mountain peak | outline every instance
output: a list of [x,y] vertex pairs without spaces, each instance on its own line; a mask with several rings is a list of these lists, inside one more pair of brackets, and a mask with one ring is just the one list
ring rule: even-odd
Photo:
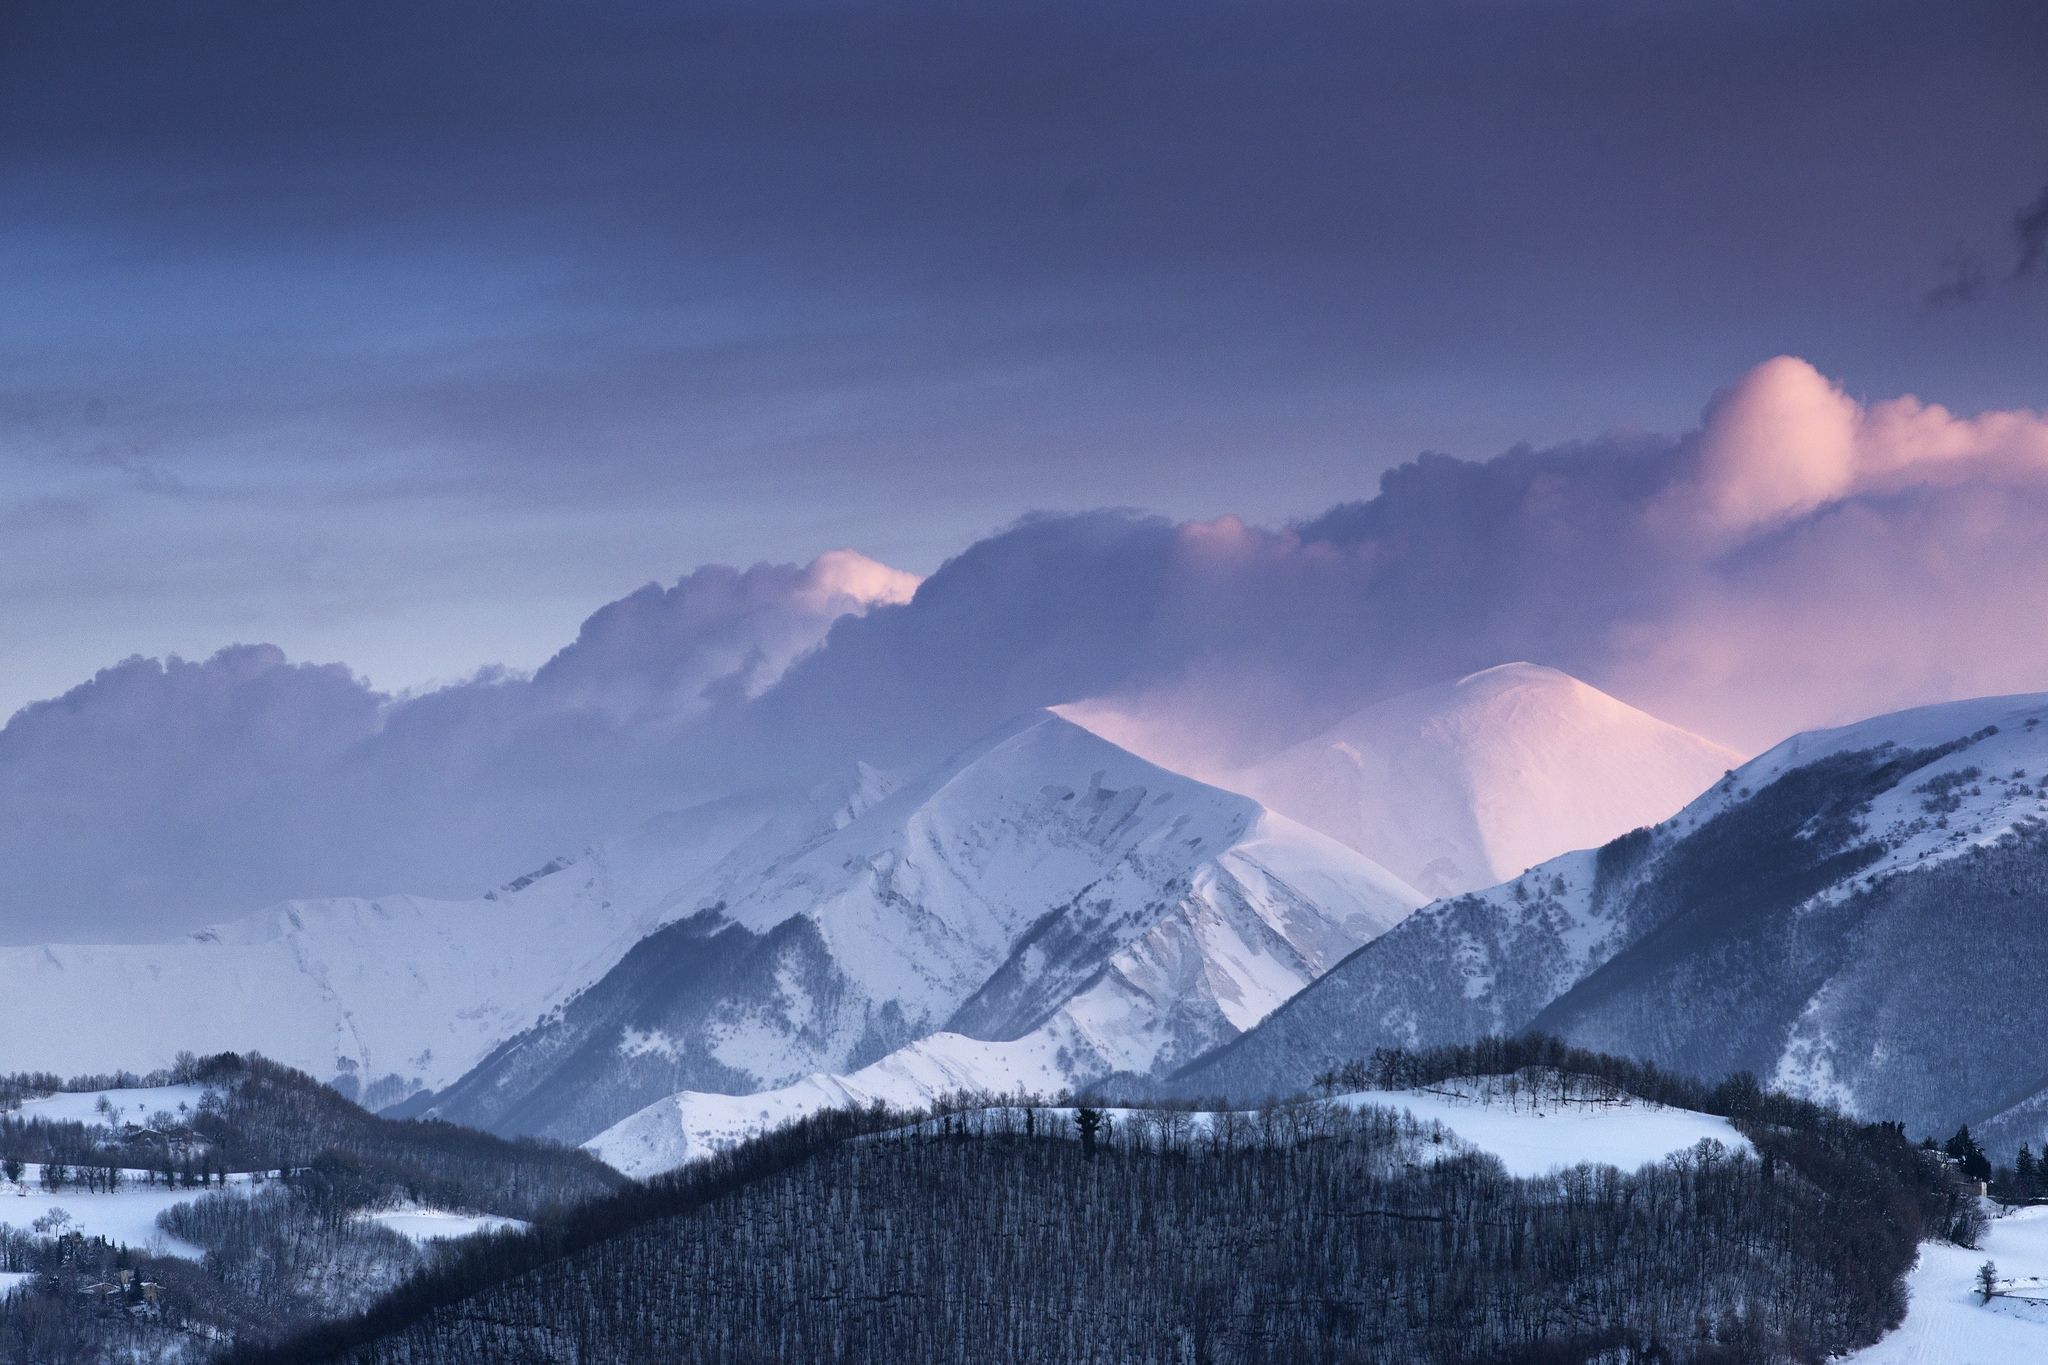
[[1529,662],[1512,662],[1372,704],[1316,736],[1220,781],[1356,849],[1429,895],[1451,895],[1491,885],[1562,852],[1597,845],[1638,826],[1664,820],[1741,760],[1739,754],[1649,715],[1561,671]]

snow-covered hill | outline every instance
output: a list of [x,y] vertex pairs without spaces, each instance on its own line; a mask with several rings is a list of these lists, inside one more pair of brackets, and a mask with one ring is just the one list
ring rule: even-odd
[[37,945],[0,949],[0,1070],[43,1070],[65,1075],[152,1070],[169,1064],[177,1052],[256,1051],[335,1083],[373,1108],[452,1082],[533,1019],[605,974],[635,942],[671,915],[667,898],[763,823],[769,810],[756,801],[730,801],[655,818],[631,837],[561,860],[474,900],[454,902],[407,896],[295,901],[161,945]]
[[[809,1077],[797,1084],[749,1097],[683,1093],[644,1109],[583,1145],[625,1175],[645,1179],[807,1113],[829,1107],[864,1107],[877,1102],[912,1111],[941,1096],[986,1089],[996,1104],[1026,1096],[1057,1102],[1056,1077],[1037,1071],[1039,1055],[1016,1044],[977,1043],[951,1035],[937,1035],[851,1077]],[[1512,1096],[1492,1078],[1482,1081],[1448,1081],[1425,1089],[1359,1092],[1334,1097],[1339,1105],[1405,1110],[1424,1123],[1440,1124],[1473,1149],[1498,1155],[1510,1174],[1527,1178],[1585,1162],[1631,1170],[1709,1138],[1730,1150],[1748,1150],[1751,1144],[1723,1118],[1665,1106],[1623,1095],[1594,1101],[1548,1097],[1531,1084]],[[1211,1116],[1199,1113],[1191,1117],[1197,1133],[1204,1131]]]
[[1657,719],[1555,669],[1514,662],[1381,702],[1352,715],[1325,733],[1216,781],[1355,848],[1431,896],[1452,895],[1493,885],[1569,850],[1596,846],[1634,828],[1665,819],[1742,761],[1735,752]]
[[[771,826],[692,886],[682,919],[636,946],[609,975],[436,1099],[432,1112],[457,1121],[583,1140],[678,1090],[737,1095],[852,1072],[943,1030],[988,1043],[1025,1043],[1041,1074],[1076,1080],[1118,1070],[1160,1072],[1240,1033],[1348,953],[1395,924],[1424,898],[1366,858],[1245,798],[1161,769],[1048,712],[1034,712],[814,838],[793,842]],[[999,1080],[964,1053],[953,1061],[991,1085]]]
[[1325,976],[1252,1033],[1187,1069],[1174,1083],[1192,1092],[1256,1093],[1305,1084],[1316,1071],[1384,1045],[1429,1044],[1530,1027],[1715,1078],[1733,1069],[1926,1132],[1997,1113],[2040,1085],[2039,1052],[2023,1041],[2048,1036],[2048,704],[2048,694],[1945,704],[1795,737],[1738,770],[1668,821],[1594,849],[1560,856],[1496,888],[1436,902]]

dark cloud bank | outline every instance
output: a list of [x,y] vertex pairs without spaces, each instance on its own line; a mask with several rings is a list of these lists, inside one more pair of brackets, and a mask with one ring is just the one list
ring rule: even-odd
[[921,583],[847,552],[798,566],[704,567],[665,590],[651,585],[593,614],[577,639],[529,679],[493,673],[418,697],[377,695],[340,665],[293,664],[269,646],[237,646],[201,663],[129,659],[57,699],[23,709],[0,733],[0,935],[15,941],[161,936],[288,896],[404,890],[464,895],[659,811],[739,791],[792,790],[864,760],[894,767],[930,762],[1026,707],[1081,702],[1194,769],[1240,760],[1308,734],[1348,710],[1399,691],[1516,658],[1562,667],[1667,718],[1753,751],[1795,729],[1942,697],[2048,688],[2048,422],[2025,412],[1959,418],[1907,398],[1864,406],[1789,358],[1761,366],[1714,400],[1700,429],[1681,438],[1617,437],[1471,462],[1429,455],[1385,475],[1376,495],[1285,528],[1171,522],[1121,510],[1035,516],[973,546]]

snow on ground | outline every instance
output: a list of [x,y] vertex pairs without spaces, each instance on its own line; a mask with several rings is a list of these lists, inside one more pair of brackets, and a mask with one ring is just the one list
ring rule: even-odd
[[[923,1108],[939,1095],[966,1089],[1047,1093],[1058,1086],[1058,1074],[1030,1037],[1009,1043],[991,1043],[940,1033],[849,1076],[814,1075],[794,1085],[745,1097],[686,1091],[647,1107],[585,1144],[586,1149],[627,1175],[643,1179],[817,1110],[882,1102],[899,1109]],[[1498,1155],[1511,1175],[1528,1178],[1587,1161],[1631,1170],[1710,1137],[1733,1151],[1751,1146],[1725,1119],[1624,1097],[1608,1102],[1535,1098],[1528,1087],[1509,1100],[1497,1078],[1483,1085],[1450,1083],[1422,1090],[1360,1093],[1339,1097],[1341,1103],[1409,1110],[1419,1122],[1440,1122],[1472,1147]]]
[[58,1093],[43,1098],[26,1100],[12,1115],[17,1118],[102,1125],[109,1125],[109,1117],[99,1111],[99,1102],[104,1098],[114,1110],[112,1121],[114,1125],[130,1123],[147,1128],[150,1116],[160,1111],[178,1114],[196,1111],[207,1088],[197,1084],[165,1087]]
[[367,1218],[403,1235],[417,1243],[454,1239],[485,1231],[513,1230],[522,1232],[530,1225],[520,1220],[495,1215],[459,1213],[422,1207],[407,1207],[368,1214]]
[[[146,1184],[143,1171],[126,1171],[123,1185],[112,1193],[93,1193],[73,1187],[50,1193],[39,1186],[40,1166],[29,1164],[19,1185],[0,1180],[0,1224],[31,1233],[35,1222],[60,1209],[70,1217],[63,1230],[105,1237],[115,1243],[193,1259],[201,1257],[201,1250],[166,1236],[155,1225],[156,1216],[164,1210],[223,1188],[216,1185],[205,1191]],[[246,1173],[227,1176],[226,1191],[247,1194],[252,1187],[252,1177]]]
[[1449,1087],[1393,1092],[1366,1092],[1342,1097],[1347,1104],[1405,1109],[1421,1122],[1438,1121],[1474,1147],[1500,1157],[1509,1174],[1527,1179],[1584,1162],[1631,1171],[1709,1137],[1732,1150],[1750,1150],[1750,1143],[1723,1118],[1627,1098],[1614,1103],[1533,1101],[1525,1094],[1512,1102],[1498,1095],[1489,1100]]
[[4,1297],[9,1292],[35,1278],[32,1272],[0,1272],[0,1297]]
[[[1908,1277],[1909,1309],[1903,1324],[1876,1344],[1846,1358],[1849,1365],[2017,1365],[2048,1360],[2048,1252],[2048,1207],[2031,1207],[1994,1219],[1977,1250],[1935,1242],[1922,1243],[1918,1264]],[[1975,1287],[1978,1269],[1987,1259],[1996,1263],[2002,1286],[2018,1293],[1996,1297],[1986,1306]]]
[[1054,1092],[1066,1082],[1063,1074],[1036,1036],[1012,1042],[989,1042],[941,1032],[927,1037],[849,1075],[813,1074],[788,1086],[744,1096],[683,1091],[645,1107],[584,1144],[586,1149],[624,1174],[641,1180],[805,1115],[828,1108],[865,1107],[878,1101],[899,1109],[920,1109],[942,1094],[965,1090]]

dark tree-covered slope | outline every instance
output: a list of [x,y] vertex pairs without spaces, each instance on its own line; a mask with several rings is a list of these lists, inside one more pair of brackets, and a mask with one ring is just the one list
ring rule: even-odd
[[1812,1361],[1873,1339],[1898,1320],[1917,1238],[1948,1226],[1961,1197],[1950,1173],[1890,1125],[1857,1125],[1810,1106],[1757,1101],[1751,1089],[1753,1154],[1707,1143],[1634,1173],[1588,1168],[1526,1181],[1388,1108],[1301,1101],[1228,1122],[1171,1111],[1110,1117],[1091,1158],[1065,1113],[1004,1109],[930,1118],[912,1129],[861,1137],[881,1116],[825,1116],[612,1201],[595,1222],[479,1248],[363,1317],[277,1349],[235,1355],[243,1365],[334,1360],[395,1365],[464,1363],[825,1360],[1204,1361]]

